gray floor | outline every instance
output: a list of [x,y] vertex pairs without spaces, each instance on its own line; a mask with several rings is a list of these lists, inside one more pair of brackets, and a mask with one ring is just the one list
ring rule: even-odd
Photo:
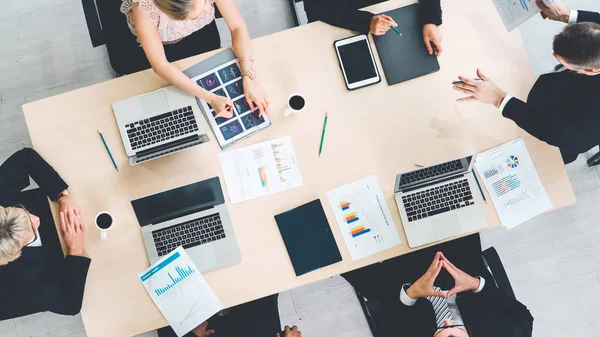
[[[501,228],[482,233],[485,246],[495,246],[500,253],[519,299],[529,307],[535,318],[535,336],[597,336],[600,306],[600,229],[596,224],[600,211],[596,209],[600,199],[600,175],[596,168],[586,168],[583,155],[577,162],[568,166],[568,172],[576,191],[578,203],[574,206],[541,216],[508,232]],[[20,107],[24,103],[100,82],[113,77],[104,48],[91,48],[79,0],[30,0],[26,1],[0,0],[0,106],[0,163],[15,150],[31,145]],[[371,336],[356,298],[349,285],[338,276],[321,282],[282,293],[280,297],[280,312],[283,324],[298,324],[306,337],[332,336],[359,337]],[[85,336],[80,317],[68,317],[45,313],[0,322],[0,337]],[[287,0],[238,0],[254,38],[293,26]],[[538,74],[548,71],[557,63],[551,55],[551,36],[563,26],[535,18],[523,26],[521,30],[534,71]],[[596,0],[572,0],[564,2],[574,7],[600,10],[600,3]],[[219,25],[225,45],[231,40],[222,21]],[[143,336],[157,336],[154,331]]]

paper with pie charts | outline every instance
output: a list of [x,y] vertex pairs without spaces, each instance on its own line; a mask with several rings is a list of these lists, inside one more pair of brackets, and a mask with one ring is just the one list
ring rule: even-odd
[[550,209],[552,204],[539,177],[522,138],[519,138],[477,155],[475,166],[493,202],[502,225],[510,229]]
[[216,118],[216,113],[212,106],[203,100],[199,100],[200,104],[221,148],[241,140],[271,125],[271,122],[266,114],[262,114],[259,118],[259,112],[256,106],[252,109],[246,101],[243,85],[242,76],[239,64],[237,60],[233,60],[192,78],[191,79],[204,89],[219,96],[227,97],[232,101],[234,106],[233,117],[229,118]]

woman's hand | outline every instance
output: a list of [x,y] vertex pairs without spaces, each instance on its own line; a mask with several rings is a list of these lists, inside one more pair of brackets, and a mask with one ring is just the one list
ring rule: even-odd
[[427,24],[423,26],[423,39],[427,49],[430,55],[434,53],[438,56],[440,56],[442,52],[442,34],[438,27],[434,24]]
[[59,216],[61,230],[63,239],[68,249],[68,254],[74,256],[83,256],[84,236],[85,226],[83,222],[80,210],[76,207],[75,209],[71,209],[66,212],[60,212]]
[[373,17],[370,26],[370,30],[371,34],[376,35],[383,35],[388,32],[391,27],[396,27],[399,25],[389,16],[385,15],[381,14],[382,15],[377,15]]
[[220,96],[213,94],[213,98],[208,102],[212,107],[216,113],[215,119],[220,117],[221,118],[229,118],[233,117],[233,104],[230,99],[226,97]]
[[258,83],[256,79],[253,80],[246,76],[244,76],[243,81],[244,91],[247,103],[253,111],[256,105],[259,110],[259,118],[264,113],[268,113],[268,110],[270,103],[264,92]]
[[74,210],[78,208],[72,197],[69,195],[61,197],[61,198],[57,201],[59,205],[59,212],[62,212],[66,214],[69,210]]

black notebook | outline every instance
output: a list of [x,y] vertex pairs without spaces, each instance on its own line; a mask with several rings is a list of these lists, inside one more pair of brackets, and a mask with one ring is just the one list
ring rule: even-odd
[[383,68],[388,84],[391,85],[425,75],[431,73],[439,71],[440,67],[435,54],[430,56],[423,41],[423,27],[419,17],[419,4],[414,4],[383,13],[393,18],[400,25],[396,28],[404,35],[400,36],[392,30],[381,36],[373,36],[374,40]]
[[322,206],[320,200],[317,199],[313,201],[283,213],[276,215],[275,218],[297,276],[299,276],[326,266],[333,264],[342,260],[341,256],[331,230]]

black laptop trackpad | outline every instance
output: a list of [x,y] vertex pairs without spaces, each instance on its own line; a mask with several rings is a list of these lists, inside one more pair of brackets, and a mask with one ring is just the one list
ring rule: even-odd
[[342,259],[319,198],[311,202],[275,216],[276,221],[297,276],[307,273],[332,264],[341,261]]
[[132,206],[140,225],[145,226],[149,224],[155,224],[205,210],[224,203],[224,198],[221,187],[219,177],[209,179],[155,194],[131,201]]

